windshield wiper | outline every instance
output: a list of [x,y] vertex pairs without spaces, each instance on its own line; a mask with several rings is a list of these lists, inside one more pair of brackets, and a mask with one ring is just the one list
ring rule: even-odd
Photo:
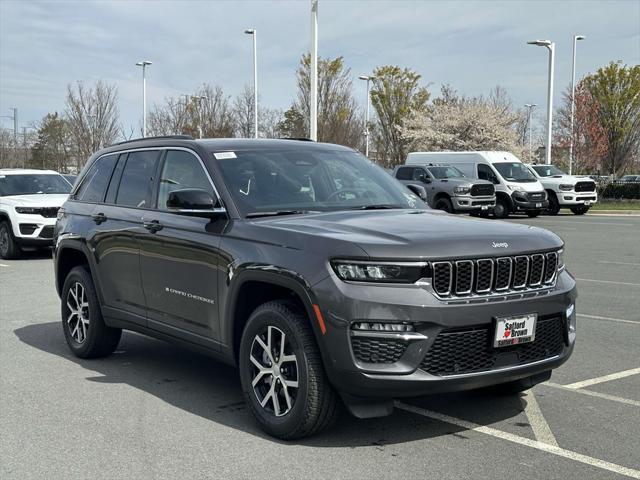
[[299,214],[316,213],[320,213],[316,211],[306,210],[277,210],[275,211],[253,212],[247,214],[245,218],[254,218],[271,216],[292,215]]
[[403,208],[403,207],[399,205],[389,204],[372,204],[370,205],[366,205],[350,208],[353,210],[373,210],[394,209],[399,209]]

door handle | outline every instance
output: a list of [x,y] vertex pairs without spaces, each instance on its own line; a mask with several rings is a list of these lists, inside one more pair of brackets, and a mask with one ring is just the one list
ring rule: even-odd
[[95,223],[99,225],[107,220],[107,217],[103,214],[105,213],[99,213],[91,215],[91,217]]
[[157,220],[152,220],[148,222],[143,222],[143,226],[148,230],[153,233],[157,232],[163,228],[163,225]]

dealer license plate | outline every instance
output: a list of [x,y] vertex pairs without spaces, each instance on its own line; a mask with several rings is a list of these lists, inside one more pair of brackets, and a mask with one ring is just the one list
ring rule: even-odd
[[486,211],[484,210],[488,210],[488,206],[484,205],[482,207],[481,205],[481,210]]
[[523,315],[496,318],[496,327],[493,347],[503,347],[527,343],[534,341],[537,317],[537,314],[527,314]]

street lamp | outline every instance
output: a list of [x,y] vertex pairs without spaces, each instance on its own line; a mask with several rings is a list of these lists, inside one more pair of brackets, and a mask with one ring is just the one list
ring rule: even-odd
[[370,136],[369,127],[369,120],[370,98],[370,81],[374,79],[374,77],[362,75],[358,79],[366,81],[366,99],[365,122],[365,128],[364,132],[365,138],[365,156],[369,156],[369,134]]
[[203,125],[202,106],[202,101],[208,99],[208,97],[204,95],[199,95],[201,96],[191,96],[191,99],[196,100],[198,105],[198,122],[199,120],[198,130],[199,138],[202,139],[203,137]]
[[543,46],[547,48],[549,52],[548,82],[547,115],[547,136],[545,156],[545,164],[551,164],[551,153],[552,131],[552,113],[553,91],[554,59],[555,43],[548,40],[537,40],[526,42],[530,45]]
[[538,105],[536,104],[525,104],[524,106],[526,107],[528,111],[527,116],[527,122],[529,133],[529,161],[531,161],[532,157],[532,121],[531,123],[532,110]]
[[135,66],[142,66],[143,88],[143,129],[142,136],[146,138],[146,118],[147,114],[146,101],[146,66],[152,65],[152,62],[144,60],[136,63]]
[[574,139],[573,135],[574,123],[575,99],[574,100],[575,92],[575,80],[576,58],[576,51],[577,41],[585,39],[587,37],[580,35],[573,35],[573,48],[572,67],[571,100],[570,132],[570,139],[569,162],[569,176],[572,172],[573,155]]
[[258,139],[258,97],[257,74],[257,31],[254,29],[248,29],[244,31],[245,34],[252,35],[253,39],[253,48],[254,88],[254,137]]
[[318,97],[318,36],[317,32],[318,22],[318,0],[311,0],[311,30],[310,75],[310,139],[317,142],[317,119]]

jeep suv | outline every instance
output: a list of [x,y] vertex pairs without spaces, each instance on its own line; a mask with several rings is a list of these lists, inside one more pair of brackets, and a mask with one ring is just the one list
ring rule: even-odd
[[23,248],[51,247],[53,243],[53,231],[58,209],[66,200],[72,185],[61,175],[56,172],[47,170],[13,169],[0,169],[0,259],[15,259],[21,255]]
[[57,219],[54,255],[56,284],[61,300],[62,327],[71,352],[84,359],[113,353],[125,329],[176,342],[237,366],[246,403],[263,430],[282,439],[302,438],[328,426],[342,405],[359,418],[390,414],[395,398],[488,387],[500,392],[518,392],[549,378],[552,370],[567,360],[574,348],[576,283],[563,265],[563,241],[553,233],[534,227],[451,216],[429,208],[403,186],[356,151],[341,146],[294,140],[202,139],[167,137],[132,141],[102,150],[91,157]]

